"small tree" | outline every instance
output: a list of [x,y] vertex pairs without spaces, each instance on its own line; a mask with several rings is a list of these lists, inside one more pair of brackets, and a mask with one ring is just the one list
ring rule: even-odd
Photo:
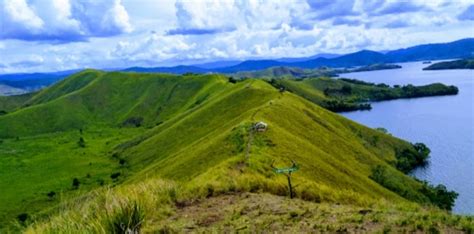
[[79,147],[84,148],[86,147],[86,144],[83,138],[84,137],[80,137],[77,143]]
[[51,192],[47,193],[47,196],[51,199],[53,199],[55,197],[56,193],[53,191],[49,191]]
[[18,215],[17,218],[21,223],[24,223],[29,217],[30,216],[26,213],[22,213]]
[[74,177],[72,184],[73,189],[78,189],[80,185],[80,183],[79,179],[75,178]]

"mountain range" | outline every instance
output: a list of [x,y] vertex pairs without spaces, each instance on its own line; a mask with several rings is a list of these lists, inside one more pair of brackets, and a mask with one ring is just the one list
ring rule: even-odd
[[[291,67],[311,69],[323,67],[333,67],[331,68],[364,66],[373,64],[407,62],[412,61],[435,60],[465,58],[474,56],[474,38],[467,38],[451,42],[443,43],[427,44],[389,51],[384,51],[384,53],[368,50],[363,50],[353,53],[343,55],[331,54],[318,54],[313,56],[301,58],[283,58],[271,60],[248,60],[244,61],[232,60],[217,61],[208,63],[191,65],[182,65],[170,67],[131,67],[123,69],[112,69],[131,72],[143,72],[166,73],[178,74],[191,73],[205,74],[206,73],[235,73],[245,71],[252,71],[265,69],[278,66],[285,67]],[[60,80],[78,70],[65,71],[49,73],[13,74],[0,75],[0,84],[19,89],[26,89],[30,91],[49,85]]]
[[325,56],[319,56],[297,59],[253,60],[248,60],[232,66],[213,68],[205,68],[198,65],[192,66],[158,67],[145,68],[141,67],[128,68],[123,71],[152,72],[167,72],[179,74],[188,72],[197,73],[215,72],[218,73],[233,73],[243,71],[248,71],[265,69],[270,67],[279,66],[304,68],[333,67],[337,68],[342,67],[348,67],[361,66],[382,63],[391,63],[430,60],[435,60],[450,59],[472,57],[474,54],[474,38],[467,38],[447,43],[426,44],[390,51],[384,53],[368,50],[363,50],[353,53],[338,56],[330,54]]

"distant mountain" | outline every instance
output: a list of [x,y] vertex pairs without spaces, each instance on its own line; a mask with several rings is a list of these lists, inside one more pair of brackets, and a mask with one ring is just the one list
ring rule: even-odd
[[[208,63],[191,65],[184,65],[169,67],[132,67],[124,69],[121,71],[138,72],[167,73],[179,74],[190,73],[235,73],[245,71],[255,71],[267,69],[273,67],[288,67],[308,69],[312,69],[324,67],[337,68],[346,68],[389,63],[429,60],[454,59],[472,57],[474,56],[474,38],[468,38],[446,43],[441,43],[420,45],[381,53],[376,51],[364,50],[340,56],[335,54],[318,54],[313,56],[300,58],[283,58],[271,60],[251,60],[241,61],[233,60],[217,61]],[[33,90],[42,87],[50,85],[77,71],[78,70],[50,73],[13,74],[0,75],[0,84],[16,88]]]
[[306,57],[301,57],[297,58],[293,57],[294,58],[284,58],[276,59],[276,61],[283,62],[301,62],[319,58],[324,58],[329,59],[341,56],[340,54],[326,53],[321,53],[312,56]]
[[205,63],[199,64],[194,64],[193,66],[202,68],[207,69],[214,69],[226,67],[233,66],[238,64],[242,62],[242,60],[226,60],[222,61],[218,61]]
[[15,88],[32,91],[33,90],[38,89],[42,87],[48,86],[78,71],[79,70],[69,70],[65,71],[56,72],[48,73],[24,73],[8,74],[0,75],[0,84],[1,84]]
[[331,59],[320,58],[303,62],[297,63],[293,63],[292,66],[296,66],[306,68],[314,68],[323,66],[334,67],[344,67],[361,66],[373,64],[386,62],[385,56],[381,53],[373,51],[367,50],[363,50],[361,51],[341,56]]
[[178,65],[180,66],[168,67],[149,67],[151,68],[143,67],[133,67],[122,70],[122,71],[131,72],[137,72],[168,73],[176,74],[193,73],[206,73],[210,71],[210,70],[202,68],[196,66],[192,66]]
[[461,58],[465,58],[474,56],[474,38],[468,38],[446,43],[441,43],[421,45],[407,48],[403,49],[395,50],[389,52],[385,54],[388,61],[393,62],[406,62],[410,61],[433,60],[450,59]]

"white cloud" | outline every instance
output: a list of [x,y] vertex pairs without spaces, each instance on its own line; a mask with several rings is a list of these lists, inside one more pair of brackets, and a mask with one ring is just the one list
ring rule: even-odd
[[[0,0],[0,12],[2,31],[0,35],[0,64],[5,64],[0,72],[51,70],[59,70],[89,67],[102,68],[140,66],[156,66],[192,63],[198,60],[210,61],[220,59],[248,59],[309,56],[322,52],[341,53],[353,52],[362,49],[382,50],[399,48],[423,43],[449,41],[473,35],[466,28],[473,27],[471,20],[462,21],[457,18],[471,4],[469,0],[414,0],[407,4],[384,0],[323,0],[319,1],[291,0],[272,1],[268,0],[225,0],[221,1],[203,0],[182,1],[178,0],[101,0],[94,1],[49,0]],[[83,43],[37,43],[38,40],[57,40],[65,42],[85,39]],[[31,59],[32,53],[42,57],[42,61]],[[32,63],[32,67],[20,66],[22,61]],[[384,14],[372,14],[384,10]],[[23,40],[10,40],[6,38],[15,38]]]
[[128,15],[120,0],[86,1],[54,0],[31,0],[27,2],[26,0],[5,0],[0,3],[1,25],[0,38],[4,38],[26,40],[53,40],[67,42],[87,39],[88,37],[101,36],[109,36],[123,33],[130,32],[132,28],[130,24]]

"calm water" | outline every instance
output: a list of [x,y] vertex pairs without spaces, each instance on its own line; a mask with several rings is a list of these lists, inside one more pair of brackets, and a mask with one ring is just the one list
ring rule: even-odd
[[454,208],[454,213],[467,214],[474,214],[474,103],[474,70],[466,70],[421,71],[426,65],[420,62],[402,63],[403,69],[342,74],[342,76],[376,83],[397,84],[409,84],[420,85],[438,82],[458,86],[459,94],[455,96],[433,97],[388,101],[373,103],[371,111],[362,111],[343,113],[343,115],[353,120],[371,127],[384,127],[393,135],[411,142],[423,142],[432,150],[429,165],[425,168],[415,170],[414,175],[419,178],[429,181],[434,184],[442,183],[450,189],[460,193]]

